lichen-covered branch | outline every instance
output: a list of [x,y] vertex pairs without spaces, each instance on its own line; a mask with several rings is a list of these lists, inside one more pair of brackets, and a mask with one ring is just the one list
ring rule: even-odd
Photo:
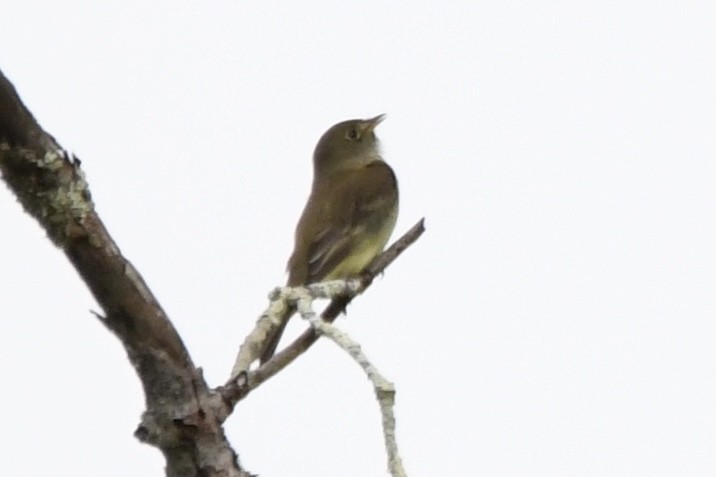
[[[259,319],[255,328],[247,337],[241,347],[231,375],[225,386],[216,390],[223,395],[226,402],[233,406],[264,382],[279,372],[314,344],[319,337],[312,326],[284,349],[276,354],[262,366],[254,370],[249,370],[249,366],[259,356],[261,340],[271,331],[271,327],[277,325],[274,317],[283,312],[287,305],[284,296],[279,289],[271,294],[271,303]],[[341,280],[308,286],[315,294],[328,293],[324,298],[333,298],[321,315],[322,320],[332,323],[352,300],[357,295],[369,287],[376,276],[384,272],[387,267],[425,232],[424,219],[421,219],[409,230],[380,255],[363,273],[359,279],[345,281]]]
[[351,356],[362,368],[373,385],[381,412],[384,440],[388,457],[388,469],[393,477],[402,477],[406,476],[398,450],[397,441],[395,435],[395,418],[394,414],[395,390],[394,384],[387,380],[370,361],[362,350],[360,345],[335,326],[321,319],[313,310],[312,306],[314,298],[323,297],[324,295],[335,296],[336,291],[326,286],[327,289],[319,291],[304,289],[295,289],[289,298],[296,301],[298,311],[302,318],[308,321],[317,333],[328,337]]
[[100,319],[121,341],[143,384],[147,408],[136,434],[138,438],[159,448],[165,454],[167,475],[174,477],[188,477],[220,475],[244,477],[250,475],[240,468],[237,457],[225,438],[221,424],[229,411],[222,399],[210,390],[194,364],[174,327],[136,269],[121,253],[96,212],[79,160],[61,148],[54,138],[43,130],[20,99],[12,85],[0,71],[0,170],[3,179],[25,209],[47,232],[49,237],[66,255],[86,284],[105,314]]

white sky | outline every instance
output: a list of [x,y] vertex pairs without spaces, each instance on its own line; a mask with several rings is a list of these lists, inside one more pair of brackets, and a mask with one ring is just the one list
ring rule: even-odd
[[[398,174],[402,193],[398,235],[426,215],[427,233],[339,321],[397,386],[398,441],[409,476],[711,476],[716,474],[716,266],[714,216],[716,93],[716,10],[711,2],[530,2],[508,1],[433,2],[225,1],[104,2],[4,0],[0,17],[0,66],[42,125],[82,160],[98,210],[124,253],[147,279],[213,386],[225,381],[239,343],[265,305],[268,290],[282,283],[294,227],[310,186],[310,155],[320,134],[338,120],[388,113],[379,129],[385,156]],[[0,368],[3,378],[0,460],[4,475],[155,476],[163,474],[161,454],[131,437],[143,409],[142,391],[119,343],[88,312],[99,309],[63,256],[2,186],[0,193],[2,264],[0,272]],[[386,475],[377,404],[362,372],[330,343],[322,343],[240,405],[227,423],[227,433],[248,470],[267,476],[363,476]]]

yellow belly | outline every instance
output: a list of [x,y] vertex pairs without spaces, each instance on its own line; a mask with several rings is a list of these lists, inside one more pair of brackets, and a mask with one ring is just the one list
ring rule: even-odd
[[324,280],[342,279],[356,276],[366,268],[383,250],[393,231],[397,217],[397,210],[382,226],[379,230],[371,234],[357,233],[356,236],[364,236],[363,239],[354,244],[351,254],[329,273],[324,278]]

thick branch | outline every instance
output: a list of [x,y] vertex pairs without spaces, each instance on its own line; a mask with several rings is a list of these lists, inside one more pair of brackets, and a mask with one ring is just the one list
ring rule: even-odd
[[145,391],[147,410],[137,434],[139,438],[160,448],[167,459],[167,474],[171,476],[248,475],[240,471],[236,457],[225,438],[220,423],[225,417],[214,412],[226,408],[209,390],[201,375],[194,366],[177,332],[138,272],[121,254],[96,212],[79,161],[61,148],[54,138],[44,131],[21,101],[13,86],[0,71],[0,171],[4,180],[17,197],[25,210],[37,220],[54,243],[63,250],[104,311],[103,323],[116,334],[124,346],[142,382]]

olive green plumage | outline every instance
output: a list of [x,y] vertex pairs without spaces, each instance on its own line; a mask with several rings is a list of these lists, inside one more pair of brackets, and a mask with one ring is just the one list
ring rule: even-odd
[[[374,129],[385,117],[381,115],[367,120],[350,120],[333,125],[320,139],[315,149],[313,158],[314,174],[312,189],[296,229],[294,250],[288,262],[288,286],[297,286],[329,280],[355,277],[382,252],[395,226],[398,210],[398,194],[397,181],[391,167],[380,157],[379,144]],[[294,310],[287,310],[278,329],[271,338],[261,356],[261,363],[267,361],[274,353],[286,324]]]

